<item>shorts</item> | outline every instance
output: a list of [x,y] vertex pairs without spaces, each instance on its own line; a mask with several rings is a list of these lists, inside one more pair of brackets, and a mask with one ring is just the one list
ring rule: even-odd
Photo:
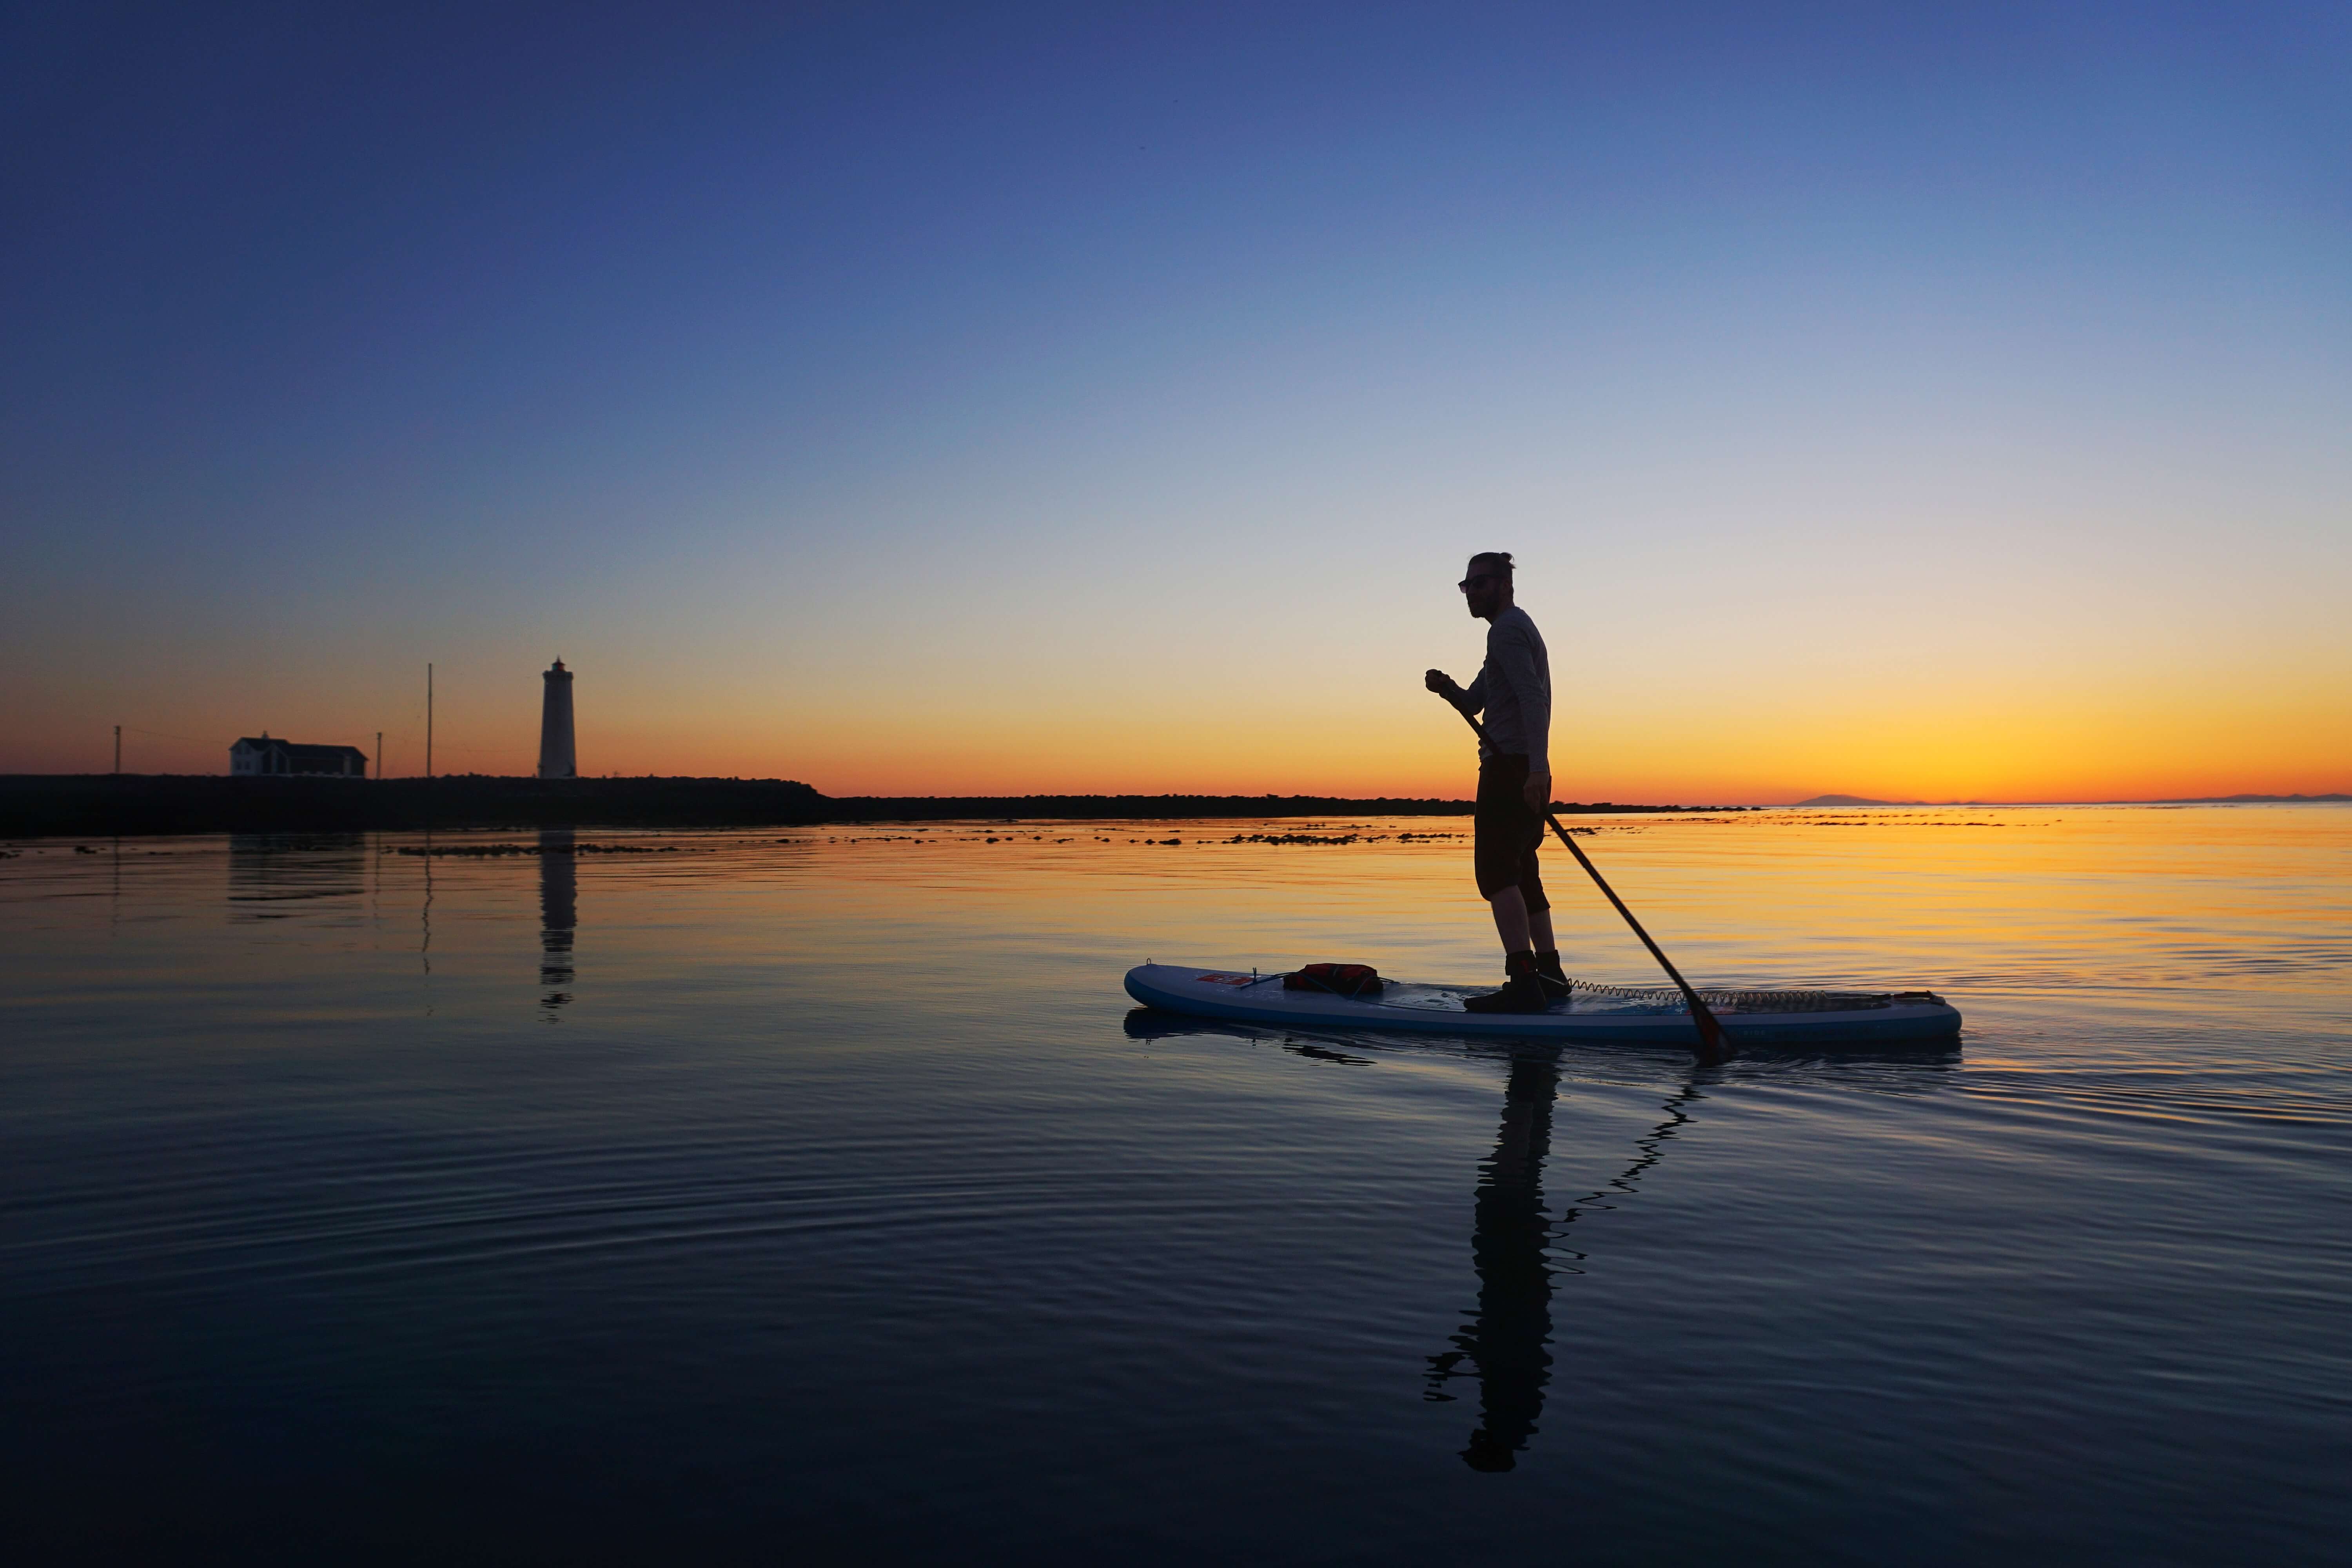
[[1527,807],[1522,794],[1529,767],[1524,754],[1497,754],[1482,759],[1475,811],[1475,874],[1480,896],[1489,899],[1508,887],[1518,886],[1529,913],[1550,907],[1540,879],[1537,854],[1546,834],[1543,816]]

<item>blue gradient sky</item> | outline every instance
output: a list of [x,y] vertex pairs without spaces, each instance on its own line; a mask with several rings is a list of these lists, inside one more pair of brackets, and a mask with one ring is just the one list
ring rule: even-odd
[[0,255],[0,520],[6,529],[0,772],[102,769],[116,721],[134,771],[220,770],[236,733],[385,744],[392,773],[422,766],[422,667],[437,664],[442,769],[524,772],[534,758],[539,670],[559,653],[577,670],[583,771],[786,774],[837,793],[1153,788],[1460,794],[1467,767],[1458,724],[1418,688],[1426,665],[1471,674],[1480,642],[1449,586],[1470,549],[1511,548],[1553,651],[1567,797],[1773,800],[1820,792],[2021,798],[2352,787],[2352,11],[2315,5],[1388,5],[194,8],[17,7],[1,32],[9,244]]

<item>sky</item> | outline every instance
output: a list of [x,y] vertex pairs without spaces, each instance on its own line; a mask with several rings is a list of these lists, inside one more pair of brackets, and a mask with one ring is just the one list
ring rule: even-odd
[[1105,792],[1466,795],[1469,735],[1421,683],[1433,665],[1468,681],[1484,644],[1453,585],[1471,551],[1508,549],[1553,667],[1556,795],[1576,800],[1773,803],[1831,791],[1892,798],[2074,799],[2352,790],[2352,10],[2318,4],[1349,5],[13,5],[0,18],[0,772],[103,772],[120,723],[128,772],[221,772],[239,734],[378,747],[390,776],[423,772],[425,666],[434,665],[436,770],[530,772],[546,666],[574,669],[582,772],[794,777],[834,795]]

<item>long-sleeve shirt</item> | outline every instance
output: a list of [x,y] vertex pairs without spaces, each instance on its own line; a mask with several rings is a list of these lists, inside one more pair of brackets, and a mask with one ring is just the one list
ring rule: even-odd
[[1527,755],[1530,773],[1549,773],[1549,734],[1551,698],[1547,649],[1528,613],[1515,605],[1494,617],[1487,637],[1486,658],[1479,675],[1466,689],[1465,707],[1473,715],[1484,710],[1486,743],[1481,747],[1481,756],[1518,753]]

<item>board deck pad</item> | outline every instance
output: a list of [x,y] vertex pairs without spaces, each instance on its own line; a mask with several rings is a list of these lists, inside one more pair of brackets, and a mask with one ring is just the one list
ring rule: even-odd
[[[1465,998],[1494,989],[1491,985],[1454,985],[1390,981],[1375,998],[1351,999],[1319,991],[1286,991],[1283,972],[1254,973],[1149,963],[1129,970],[1124,982],[1129,996],[1147,1006],[1192,1016],[1315,1028],[1385,1029],[1538,1039],[1692,1045],[1699,1034],[1681,996],[1670,992],[1578,983],[1566,1000],[1538,1015],[1466,1012]],[[1954,1037],[1962,1017],[1950,1005],[1928,992],[1709,991],[1699,992],[1735,1044],[1872,1045]]]

